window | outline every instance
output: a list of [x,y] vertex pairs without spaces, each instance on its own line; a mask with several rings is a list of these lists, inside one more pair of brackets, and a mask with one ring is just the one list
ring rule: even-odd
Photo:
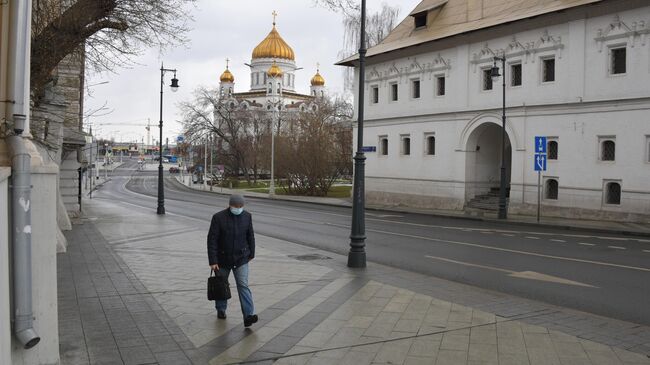
[[558,141],[556,140],[549,140],[547,146],[548,161],[549,160],[557,160],[558,158]]
[[416,30],[417,28],[426,27],[427,23],[427,14],[425,11],[424,13],[416,14],[414,17],[415,25]]
[[255,84],[258,85],[259,83],[259,73],[256,73],[255,76]]
[[380,137],[380,154],[385,156],[388,155],[388,137],[386,136],[382,136],[384,137]]
[[614,48],[610,50],[610,74],[626,74],[626,47],[621,47],[619,48]]
[[374,105],[375,104],[379,103],[379,87],[377,86],[372,86],[371,89],[371,101]]
[[409,135],[406,136],[402,136],[402,152],[401,150],[402,155],[410,155],[411,140]]
[[523,85],[522,84],[522,65],[520,64],[512,64],[510,67],[510,86],[514,87]]
[[621,197],[621,187],[620,183],[616,182],[607,182],[605,185],[605,203],[612,205],[620,205]]
[[390,83],[391,95],[391,100],[394,101],[398,101],[398,87],[397,83],[392,83],[391,85]]
[[558,198],[558,181],[555,179],[547,179],[545,185],[545,199],[553,200],[557,200]]
[[555,80],[555,58],[548,58],[542,60],[542,81],[545,82],[554,82]]
[[650,163],[650,135],[646,135],[646,162]]
[[486,91],[488,90],[492,90],[493,88],[493,81],[491,75],[491,69],[489,68],[487,69],[483,69],[482,72],[482,90]]
[[420,80],[412,80],[412,98],[415,99],[419,99],[420,97]]
[[608,139],[607,140],[603,140],[600,145],[601,147],[601,160],[604,161],[615,161],[615,144],[614,140]]
[[427,136],[426,139],[426,154],[431,156],[435,155],[435,136]]
[[445,94],[445,76],[437,76],[436,79],[436,95],[439,96],[444,96]]

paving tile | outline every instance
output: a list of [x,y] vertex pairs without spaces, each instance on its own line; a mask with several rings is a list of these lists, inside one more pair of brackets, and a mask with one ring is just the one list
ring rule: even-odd
[[435,365],[460,365],[467,364],[468,358],[467,352],[463,351],[445,350],[440,350],[436,359]]

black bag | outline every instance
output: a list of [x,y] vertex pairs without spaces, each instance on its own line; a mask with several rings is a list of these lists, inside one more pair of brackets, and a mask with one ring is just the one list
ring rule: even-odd
[[[219,272],[211,270],[211,275],[208,280],[208,291],[207,295],[209,301],[216,300],[226,300],[231,298],[231,294],[229,284],[226,277]],[[215,274],[214,277],[212,274]]]

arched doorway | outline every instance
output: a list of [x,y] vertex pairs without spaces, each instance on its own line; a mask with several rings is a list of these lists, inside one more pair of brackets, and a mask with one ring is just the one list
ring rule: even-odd
[[[474,129],[469,136],[466,147],[466,156],[465,193],[467,202],[478,196],[489,195],[498,195],[500,184],[500,174],[502,147],[501,141],[502,135],[502,127],[498,124],[491,122],[485,122]],[[511,173],[512,159],[512,146],[507,132],[505,138],[505,155],[506,177],[506,185],[509,191]]]

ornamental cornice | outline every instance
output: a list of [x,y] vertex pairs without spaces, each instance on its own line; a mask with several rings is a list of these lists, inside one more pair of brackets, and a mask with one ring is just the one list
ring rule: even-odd
[[604,29],[602,28],[598,29],[595,39],[597,43],[599,52],[602,52],[603,44],[607,42],[619,40],[626,40],[630,47],[634,48],[638,38],[642,46],[646,46],[646,39],[648,34],[650,34],[650,28],[646,22],[644,21],[633,22],[629,25],[622,21],[618,15],[615,15],[611,23]]

